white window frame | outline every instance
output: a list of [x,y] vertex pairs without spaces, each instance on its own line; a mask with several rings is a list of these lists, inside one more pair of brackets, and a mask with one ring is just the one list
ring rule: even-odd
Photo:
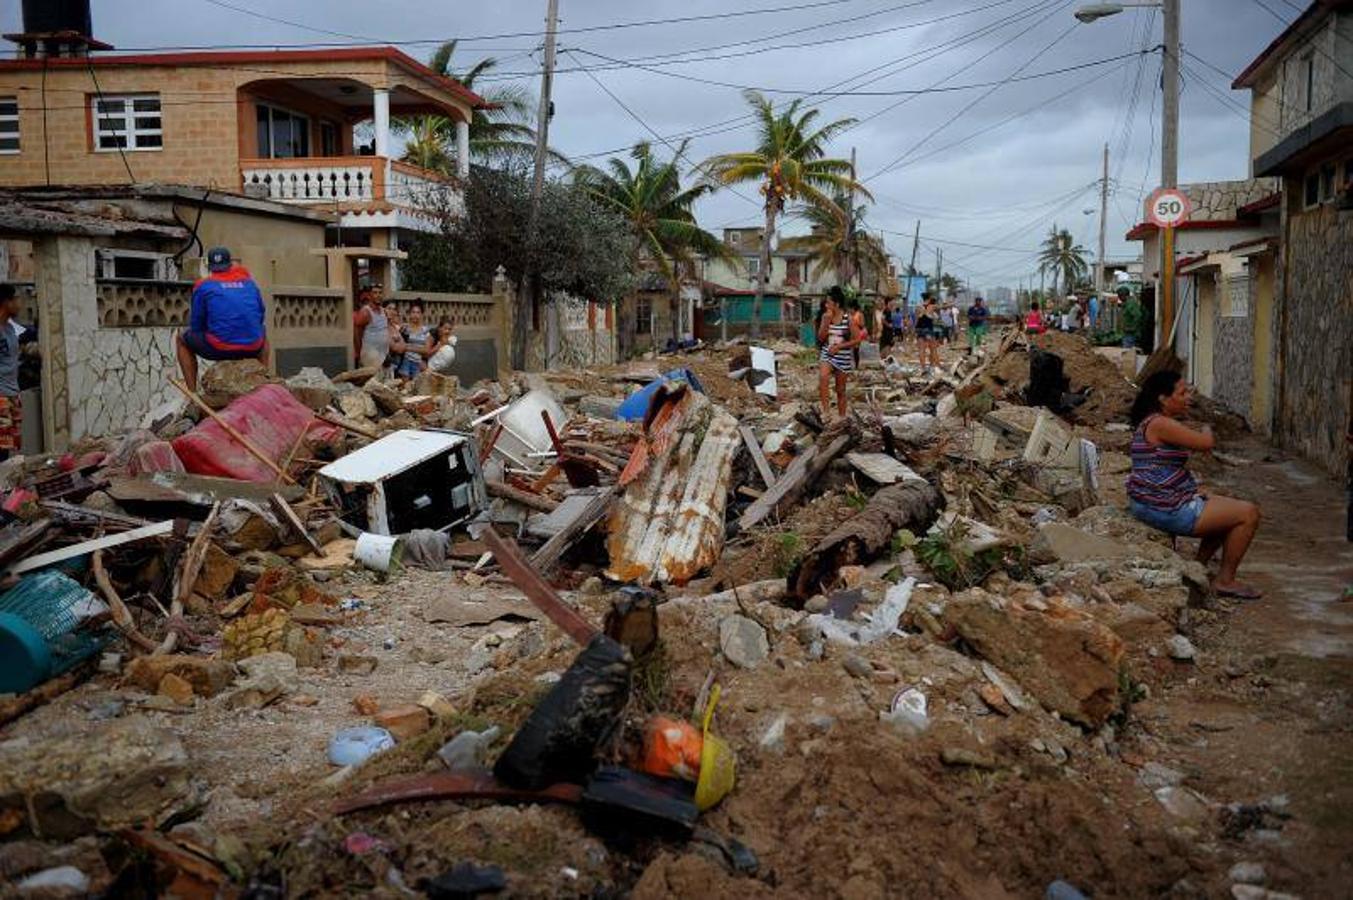
[[0,139],[8,139],[12,137],[16,145],[12,148],[0,147],[0,154],[7,155],[15,155],[21,153],[21,144],[19,120],[19,102],[17,96],[0,96],[0,103],[14,105],[14,113],[0,113],[0,124],[13,122],[14,126],[13,132],[7,131],[0,132]]
[[[154,267],[154,278],[149,280],[173,281],[179,279],[179,268],[172,256],[164,253],[149,251],[141,251],[116,248],[100,248],[95,251],[98,264],[98,278],[111,279],[116,278],[116,260],[121,259],[151,260]],[[124,278],[120,280],[142,280]]]
[[761,273],[761,257],[757,256],[755,257],[747,257],[746,260],[747,273],[749,277],[755,277]]
[[[162,151],[164,145],[163,124],[163,107],[159,93],[155,92],[110,95],[95,95],[91,97],[94,151],[102,153]],[[124,126],[120,129],[104,128],[104,119],[122,119]],[[152,111],[134,109],[137,101],[154,101],[156,109]],[[159,127],[152,128],[139,126],[137,120],[149,118],[159,119]],[[125,142],[122,146],[103,146],[104,137],[123,138]],[[159,145],[143,145],[142,141],[154,137],[159,138]],[[121,112],[105,109],[119,103]]]

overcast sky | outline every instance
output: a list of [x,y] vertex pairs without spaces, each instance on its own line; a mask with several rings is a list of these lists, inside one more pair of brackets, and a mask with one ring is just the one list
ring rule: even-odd
[[[753,140],[739,86],[759,86],[781,103],[814,91],[825,120],[854,116],[862,121],[835,143],[842,158],[857,148],[859,173],[875,197],[867,219],[904,263],[910,259],[912,230],[921,219],[920,267],[934,269],[936,248],[944,248],[945,267],[981,288],[1015,284],[1035,270],[1031,252],[1055,220],[1093,252],[1097,238],[1099,178],[1103,143],[1111,147],[1108,258],[1136,257],[1140,247],[1122,239],[1159,176],[1159,53],[1138,54],[1161,43],[1160,14],[1139,8],[1083,26],[1071,16],[1082,0],[664,0],[639,4],[614,0],[560,0],[561,31],[551,144],[574,160],[629,146],[638,140],[698,133],[687,152],[694,162],[718,152],[749,148]],[[94,34],[120,48],[367,40],[395,44],[425,60],[438,40],[460,37],[459,66],[491,55],[536,90],[546,0],[271,0],[93,0]],[[1181,0],[1185,71],[1181,114],[1180,181],[1240,179],[1248,176],[1248,92],[1230,91],[1229,80],[1281,31],[1282,24],[1256,0]],[[701,223],[711,230],[763,220],[754,186],[723,192],[700,207]],[[970,85],[1052,72],[1125,55],[1130,57],[1008,84],[918,95],[831,96],[830,90],[895,92]],[[19,29],[19,0],[2,0],[0,24],[6,32]],[[1305,0],[1262,0],[1290,21]],[[723,18],[632,27],[601,26],[704,15]],[[1003,248],[980,250],[953,241]]]

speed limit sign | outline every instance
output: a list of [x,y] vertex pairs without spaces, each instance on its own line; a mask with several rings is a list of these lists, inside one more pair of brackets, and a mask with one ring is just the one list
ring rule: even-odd
[[1161,189],[1154,193],[1149,200],[1147,206],[1148,219],[1160,228],[1169,228],[1176,227],[1187,221],[1191,213],[1191,203],[1184,193],[1176,189]]

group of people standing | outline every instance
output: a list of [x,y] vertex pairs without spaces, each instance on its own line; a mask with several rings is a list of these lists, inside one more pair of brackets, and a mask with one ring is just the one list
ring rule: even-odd
[[380,369],[396,378],[413,379],[427,369],[444,374],[449,371],[454,360],[457,337],[454,333],[454,322],[448,317],[442,318],[434,328],[426,322],[423,302],[416,299],[407,304],[404,314],[395,306],[386,306],[380,285],[364,288],[359,295],[359,307],[354,313],[354,352],[360,367]]
[[[816,335],[819,352],[819,393],[824,416],[829,414],[832,389],[834,382],[838,415],[847,415],[846,391],[848,375],[859,366],[859,348],[865,341],[876,340],[882,354],[904,342],[909,335],[915,335],[923,376],[939,366],[939,344],[958,342],[960,314],[957,299],[952,294],[943,306],[929,293],[924,294],[919,308],[911,312],[900,300],[889,300],[874,308],[873,328],[868,328],[858,300],[848,297],[840,287],[832,287],[820,308],[817,320]],[[979,295],[966,311],[969,352],[975,354],[983,349],[988,328],[989,310]]]

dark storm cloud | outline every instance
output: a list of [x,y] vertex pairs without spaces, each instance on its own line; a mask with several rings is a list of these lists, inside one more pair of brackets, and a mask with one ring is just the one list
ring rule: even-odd
[[[737,88],[704,83],[695,79],[800,91],[819,90],[890,62],[889,75],[861,89],[884,92],[986,82],[1070,67],[1160,44],[1160,17],[1139,9],[1083,26],[1070,15],[1080,0],[850,0],[810,9],[627,29],[577,30],[624,22],[796,5],[803,0],[699,0],[638,4],[613,0],[561,0],[562,35],[551,142],[572,158],[652,140],[652,133],[613,102],[587,73],[566,70],[607,65],[602,57],[632,60],[683,51],[702,57],[794,44],[781,49],[660,67],[662,73],[632,68],[595,71],[594,75],[659,135],[680,135],[743,115],[745,107]],[[1110,203],[1109,257],[1136,254],[1122,236],[1158,177],[1159,54],[1133,60],[1003,86],[940,129],[987,88],[914,97],[855,96],[816,98],[826,117],[872,117],[837,141],[842,157],[856,147],[861,176],[870,177],[914,147],[910,158],[867,183],[875,195],[870,226],[910,235],[918,217],[922,220],[922,262],[933,266],[934,238],[1015,248],[1005,253],[944,244],[947,263],[980,286],[1011,283],[1034,268],[1027,254],[1054,219],[1093,247],[1098,203],[1096,192],[1074,193],[1099,177],[1102,144],[1111,144],[1115,191]],[[429,0],[228,0],[93,0],[96,35],[121,47],[342,40],[337,33],[391,42],[531,33],[463,42],[457,55],[462,63],[494,55],[506,72],[534,72],[546,0],[448,3]],[[1248,174],[1248,93],[1232,91],[1222,75],[1188,56],[1181,115],[1180,177],[1182,181],[1242,178]],[[1185,48],[1226,73],[1238,72],[1277,34],[1282,25],[1251,0],[1182,0]],[[756,204],[724,191],[700,208],[707,227],[760,221]],[[748,126],[736,127],[692,141],[691,159],[742,148],[752,140]],[[1004,18],[1014,20],[964,44],[934,51]],[[18,3],[4,4],[0,22],[6,32],[18,26]],[[911,239],[889,233],[890,248],[909,258]],[[1125,123],[1136,80],[1142,84],[1132,121]],[[272,22],[226,7],[231,5],[298,24]],[[431,44],[404,46],[414,56],[427,57]]]

